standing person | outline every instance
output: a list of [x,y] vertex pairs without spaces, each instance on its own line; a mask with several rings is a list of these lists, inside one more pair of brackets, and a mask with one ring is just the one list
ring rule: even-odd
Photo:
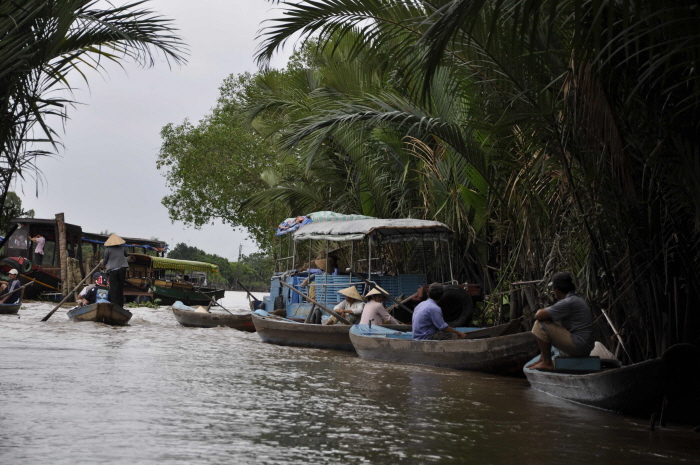
[[127,253],[123,245],[125,241],[115,234],[112,234],[105,243],[104,257],[101,264],[109,275],[109,301],[123,307],[124,303],[123,291],[126,278],[126,272],[129,267],[127,259]]
[[551,346],[558,348],[570,356],[577,357],[588,356],[593,348],[595,343],[593,328],[593,316],[588,305],[576,291],[571,274],[566,272],[558,272],[553,277],[549,285],[558,301],[554,305],[537,311],[535,315],[536,321],[531,332],[536,336],[541,353],[540,359],[527,367],[531,369],[553,369],[554,365],[551,357]]
[[382,303],[386,300],[386,292],[378,286],[366,294],[365,297],[369,299],[369,302],[365,304],[362,314],[360,324],[366,325],[372,323],[377,325],[386,324],[403,324],[391,316]]
[[466,338],[466,334],[450,327],[444,320],[442,310],[437,303],[444,293],[444,289],[442,283],[433,283],[429,286],[428,295],[428,299],[421,303],[415,308],[412,319],[412,329],[413,339],[424,340],[453,340]]
[[15,304],[19,302],[21,297],[21,292],[19,289],[21,286],[21,282],[17,279],[18,275],[18,271],[15,269],[10,269],[9,276],[10,280],[4,288],[0,294],[0,304]]
[[44,255],[44,247],[46,239],[42,235],[37,233],[34,237],[30,237],[31,241],[37,243],[34,252],[34,263],[38,266],[42,266]]
[[[334,311],[342,316],[351,323],[355,323],[360,320],[360,316],[363,312],[364,304],[363,300],[355,286],[351,286],[337,292],[345,296],[344,300],[334,307]],[[325,324],[329,325],[335,324],[339,321],[332,315]]]

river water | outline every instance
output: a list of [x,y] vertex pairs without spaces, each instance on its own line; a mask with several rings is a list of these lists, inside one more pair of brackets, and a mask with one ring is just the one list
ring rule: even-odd
[[[281,347],[262,343],[256,333],[243,333],[229,328],[203,329],[181,327],[167,307],[134,309],[130,327],[113,327],[89,322],[71,323],[61,308],[46,324],[39,321],[53,306],[45,303],[26,303],[18,315],[0,315],[0,465],[13,464],[369,464],[619,464],[700,463],[700,435],[681,425],[648,432],[648,422],[567,403],[532,390],[526,380],[473,373],[361,360],[351,353]],[[228,292],[223,304],[232,311],[245,312],[247,307],[244,293]]]

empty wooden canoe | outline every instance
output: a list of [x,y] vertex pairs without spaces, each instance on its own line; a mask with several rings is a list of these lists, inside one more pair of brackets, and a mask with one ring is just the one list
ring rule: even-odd
[[255,332],[255,328],[250,313],[240,314],[205,313],[201,312],[196,312],[195,308],[187,306],[178,301],[171,308],[176,319],[181,325],[188,327],[210,328],[215,327],[230,327],[242,331]]

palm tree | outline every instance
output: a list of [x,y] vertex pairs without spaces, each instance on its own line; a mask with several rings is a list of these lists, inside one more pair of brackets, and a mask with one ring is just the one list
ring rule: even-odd
[[[487,199],[489,265],[498,269],[498,280],[540,278],[565,267],[577,273],[583,289],[596,306],[609,309],[616,326],[625,335],[631,359],[653,357],[675,341],[697,342],[700,321],[690,299],[700,291],[697,242],[700,230],[698,142],[698,75],[700,20],[694,2],[586,2],[581,0],[499,1],[445,0],[430,2],[417,1],[319,0],[285,5],[287,14],[264,31],[259,57],[263,62],[295,34],[318,41],[321,47],[333,45],[339,36],[351,38],[353,55],[377,53],[394,63],[404,105],[346,105],[340,110],[323,109],[295,122],[302,125],[287,137],[290,148],[326,138],[333,128],[366,128],[366,123],[402,123],[406,135],[420,140],[414,152],[427,161],[442,153],[453,153],[465,164],[451,173],[476,173],[487,190],[484,196],[462,198],[467,205],[476,208],[483,197]],[[408,118],[396,108],[422,108],[425,116],[417,119]],[[439,111],[451,100],[457,100],[458,112]],[[604,338],[610,336],[610,329],[600,326]],[[436,199],[430,206],[446,204]],[[477,191],[465,183],[468,192]]]
[[49,155],[48,150],[26,149],[28,145],[48,142],[55,148],[57,144],[56,132],[50,127],[47,118],[51,116],[66,117],[66,107],[74,103],[68,98],[60,96],[61,91],[71,91],[70,81],[78,76],[86,79],[84,71],[88,68],[101,70],[103,60],[118,62],[130,59],[143,66],[153,66],[155,53],[161,52],[168,61],[177,64],[184,62],[184,44],[174,31],[171,21],[160,17],[142,7],[148,0],[138,1],[118,7],[107,4],[108,8],[100,7],[97,0],[24,0],[0,2],[0,206],[4,200],[11,182],[17,176],[23,177],[28,171],[38,176],[37,157]]

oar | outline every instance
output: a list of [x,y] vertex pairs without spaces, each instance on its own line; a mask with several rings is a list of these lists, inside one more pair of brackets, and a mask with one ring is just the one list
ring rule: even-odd
[[210,309],[212,305],[216,305],[220,307],[227,312],[232,315],[234,314],[228,310],[215,300],[213,296],[212,295],[211,300],[207,309],[208,310]]
[[290,289],[312,303],[319,307],[319,308],[332,315],[337,319],[345,324],[349,325],[353,325],[352,323],[340,315],[319,303],[315,300],[304,294],[300,291],[296,289],[292,286],[280,280],[280,284]]
[[74,289],[68,293],[60,303],[40,321],[44,322],[47,321],[61,306],[62,304],[66,302],[73,293],[82,285],[97,271],[101,264],[100,262],[90,273],[88,273],[78,285],[76,285]]
[[237,282],[237,283],[240,287],[244,289],[248,295],[249,296],[253,298],[253,300],[258,301],[259,303],[260,299],[258,299],[248,291],[248,289],[244,286],[242,284],[238,279]]
[[[379,289],[376,289],[383,295],[389,299],[401,308],[405,310],[411,314],[413,314],[413,310],[407,307],[401,302],[396,299],[389,294]],[[373,286],[378,287],[377,286],[358,274],[350,270],[350,274],[360,279],[369,286]]]
[[34,283],[36,283],[54,290],[60,291],[61,290],[57,288],[47,284],[25,275],[22,276],[22,277],[31,281]]

